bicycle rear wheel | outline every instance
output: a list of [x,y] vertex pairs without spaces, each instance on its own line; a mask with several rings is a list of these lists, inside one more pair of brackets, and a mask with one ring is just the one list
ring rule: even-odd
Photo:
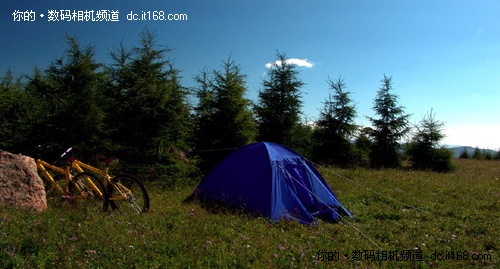
[[130,213],[139,213],[148,212],[150,205],[150,201],[148,193],[144,185],[138,179],[128,176],[118,176],[111,179],[107,186],[107,198],[104,203],[104,207],[105,211],[109,207],[120,212],[125,214]]
[[84,204],[92,210],[101,211],[105,211],[105,202],[107,195],[106,189],[100,180],[99,180],[93,175],[86,172],[75,175],[69,183],[69,195],[74,199],[79,201],[77,203]]

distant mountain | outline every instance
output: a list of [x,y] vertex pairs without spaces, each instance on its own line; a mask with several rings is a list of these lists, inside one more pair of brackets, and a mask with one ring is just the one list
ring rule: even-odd
[[[471,157],[475,150],[475,147],[465,146],[449,146],[448,148],[453,152],[453,156],[454,158],[458,158],[465,149]],[[480,149],[481,151],[481,153],[488,153],[488,152],[494,157],[497,153],[495,150],[487,149]]]

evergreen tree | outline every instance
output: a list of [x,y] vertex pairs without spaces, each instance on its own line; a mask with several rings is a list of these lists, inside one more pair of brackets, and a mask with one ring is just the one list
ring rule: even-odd
[[34,131],[33,142],[38,144],[42,143],[53,144],[60,150],[66,147],[75,146],[81,149],[80,154],[85,155],[93,154],[100,145],[104,135],[104,130],[103,93],[102,89],[105,79],[104,74],[101,70],[101,64],[96,63],[93,46],[81,47],[76,38],[67,36],[68,48],[62,57],[51,64],[47,70],[43,71],[36,69],[30,78],[26,90],[38,103],[40,113],[38,121],[33,124]]
[[229,152],[225,149],[237,148],[255,140],[256,132],[256,125],[251,113],[250,108],[251,102],[245,98],[246,89],[245,80],[245,75],[241,74],[240,68],[230,58],[221,64],[222,70],[213,70],[210,75],[206,70],[201,72],[195,79],[199,85],[196,94],[199,100],[199,104],[195,109],[196,127],[195,136],[196,144],[196,148],[204,152],[202,156],[204,170],[208,169]]
[[490,150],[483,149],[483,153],[482,154],[484,159],[487,160],[491,160],[493,159],[493,155]]
[[290,144],[296,152],[305,157],[312,159],[313,145],[313,128],[311,124],[307,122],[307,117],[304,118],[306,119],[296,125],[292,130],[293,136],[291,136]]
[[354,122],[356,115],[355,107],[350,96],[350,92],[345,91],[345,84],[343,79],[339,78],[337,81],[327,80],[329,87],[333,92],[324,103],[324,108],[320,112],[320,117],[317,123],[317,128],[314,133],[314,153],[317,161],[344,166],[353,166],[355,161],[354,154],[354,148],[350,141],[354,134],[357,128]]
[[463,147],[463,151],[460,153],[459,158],[464,159],[469,159],[470,157],[470,156],[469,152],[468,152],[466,147]]
[[473,159],[477,159],[478,160],[483,158],[483,156],[481,150],[480,151],[479,147],[475,147],[474,151],[473,152],[472,157]]
[[118,156],[126,162],[142,166],[153,165],[160,162],[167,165],[176,162],[177,158],[187,146],[187,140],[190,124],[189,109],[186,99],[187,93],[180,83],[179,72],[165,56],[169,49],[158,47],[156,43],[156,35],[145,29],[140,35],[140,46],[134,47],[130,52],[122,46],[117,52],[111,54],[114,63],[108,68],[111,75],[111,82],[107,91],[108,98],[113,100],[110,111],[109,124],[112,131],[112,139],[116,144],[115,150]]
[[[407,153],[413,168],[420,169],[430,169],[435,171],[444,172],[452,170],[451,160],[452,154],[450,150],[445,148],[438,148],[439,143],[444,137],[443,131],[444,123],[437,120],[431,110],[420,122],[415,128],[416,130],[411,143],[407,147]],[[446,151],[450,151],[447,155]]]
[[293,134],[293,130],[300,122],[300,117],[302,102],[300,89],[304,84],[298,77],[298,72],[294,64],[287,62],[285,54],[276,53],[277,61],[267,70],[267,78],[262,83],[263,88],[259,93],[259,98],[258,103],[255,107],[256,114],[259,127],[259,133],[258,140],[275,142],[292,146],[291,143]]
[[370,156],[371,150],[373,146],[373,142],[371,138],[372,136],[372,128],[368,127],[367,127],[360,129],[358,133],[354,144],[355,146],[355,150],[356,164],[357,164],[364,167],[368,166],[370,163]]
[[0,92],[5,93],[3,92],[22,91],[23,87],[23,85],[21,77],[16,78],[14,74],[10,68],[5,72],[5,73],[0,79]]
[[373,128],[372,134],[374,142],[370,158],[372,165],[376,167],[400,167],[400,140],[407,135],[410,130],[408,122],[410,115],[404,113],[404,107],[398,105],[398,96],[392,93],[392,77],[383,76],[385,77],[381,80],[382,86],[378,91],[375,99],[373,108],[376,114],[380,118],[367,118],[371,121]]
[[0,79],[0,137],[2,138],[0,141],[0,149],[15,152],[19,152],[25,149],[26,140],[30,137],[30,124],[29,117],[34,110],[28,99],[29,95],[23,90],[24,86],[20,78],[15,78],[13,72],[9,69]]
[[198,85],[194,90],[194,94],[198,100],[198,104],[194,108],[194,120],[195,128],[193,137],[196,151],[214,149],[213,144],[216,139],[217,131],[213,128],[217,123],[213,122],[213,116],[217,111],[214,93],[211,87],[212,79],[210,72],[205,69],[197,75],[194,78]]

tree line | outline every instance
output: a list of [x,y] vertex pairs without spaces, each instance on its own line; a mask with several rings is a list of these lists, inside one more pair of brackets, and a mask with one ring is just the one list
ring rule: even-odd
[[[413,168],[451,171],[451,152],[438,146],[443,136],[443,123],[437,120],[431,110],[416,127],[409,124],[410,116],[399,103],[399,97],[394,93],[392,77],[384,75],[373,103],[374,117],[368,117],[373,127],[361,127],[356,124],[357,110],[343,78],[327,79],[329,90],[318,119],[313,125],[303,121],[301,109],[303,104],[301,90],[304,84],[295,65],[287,62],[286,54],[275,52],[276,61],[267,71],[256,101],[246,99],[246,76],[232,58],[222,61],[219,69],[210,70],[204,69],[194,76],[196,87],[190,88],[182,86],[180,72],[169,58],[170,50],[157,44],[155,33],[145,30],[139,34],[139,45],[129,48],[122,46],[109,53],[111,64],[103,64],[96,60],[94,46],[81,46],[75,37],[66,36],[67,48],[62,57],[51,62],[46,69],[35,68],[32,74],[16,77],[9,69],[0,80],[0,149],[20,153],[40,144],[51,145],[52,153],[70,146],[78,149],[79,157],[93,160],[102,155],[116,156],[122,165],[131,172],[147,174],[150,179],[163,179],[175,184],[178,179],[201,171],[205,173],[220,159],[236,148],[255,141],[271,141],[289,146],[316,163],[346,167],[362,166],[395,168],[407,161]],[[189,103],[190,97],[195,97],[196,103]]]
[[478,147],[475,147],[472,152],[469,152],[465,146],[462,151],[460,153],[458,157],[462,159],[466,159],[487,160],[500,160],[500,151],[495,152],[491,150],[483,149],[482,150]]

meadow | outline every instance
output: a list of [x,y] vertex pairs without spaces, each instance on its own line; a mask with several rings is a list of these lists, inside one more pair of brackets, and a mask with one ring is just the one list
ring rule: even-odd
[[141,215],[120,215],[113,212],[91,213],[88,209],[60,199],[48,199],[49,209],[40,213],[12,208],[0,207],[0,254],[1,268],[301,268],[500,268],[499,250],[500,228],[500,161],[453,160],[456,170],[450,173],[439,173],[423,171],[320,168],[321,172],[342,203],[355,217],[335,224],[319,221],[318,225],[303,225],[288,221],[273,223],[264,218],[225,208],[209,209],[197,202],[183,203],[195,187],[195,183],[170,189],[158,183],[147,185],[151,196],[151,211]]

